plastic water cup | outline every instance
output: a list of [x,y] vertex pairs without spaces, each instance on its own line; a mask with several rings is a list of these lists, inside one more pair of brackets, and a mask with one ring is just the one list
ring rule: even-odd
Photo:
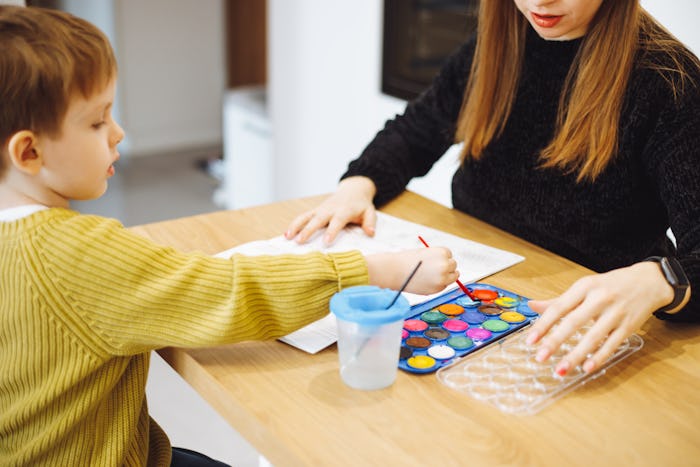
[[330,310],[337,318],[340,376],[344,383],[351,387],[366,390],[380,389],[390,386],[396,379],[401,342],[401,333],[404,319],[410,311],[410,306],[405,297],[400,296],[392,306],[387,308],[396,295],[395,291],[374,286],[360,286],[346,289],[334,295],[330,302]]

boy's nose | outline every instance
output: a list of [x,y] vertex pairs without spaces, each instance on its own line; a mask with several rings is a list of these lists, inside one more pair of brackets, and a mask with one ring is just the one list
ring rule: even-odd
[[117,146],[123,139],[125,135],[125,133],[122,127],[116,122],[114,122],[114,129],[112,137],[112,146]]

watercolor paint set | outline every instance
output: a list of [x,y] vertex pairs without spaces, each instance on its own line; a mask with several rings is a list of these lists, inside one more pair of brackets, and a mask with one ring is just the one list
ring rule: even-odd
[[431,373],[452,363],[456,360],[499,340],[526,326],[538,316],[527,305],[528,299],[517,294],[484,283],[476,283],[467,285],[471,298],[458,288],[432,300],[412,307],[410,317],[404,321],[399,364],[399,368],[405,371],[418,374]]

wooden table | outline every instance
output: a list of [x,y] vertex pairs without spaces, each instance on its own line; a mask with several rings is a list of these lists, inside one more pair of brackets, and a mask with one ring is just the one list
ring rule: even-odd
[[[639,332],[646,342],[643,348],[602,375],[532,416],[507,415],[442,385],[434,375],[414,375],[400,371],[393,387],[367,392],[349,388],[341,382],[335,345],[313,356],[278,341],[252,342],[199,350],[165,349],[160,352],[166,361],[275,466],[305,466],[384,465],[388,466],[515,465],[519,466],[624,465],[700,465],[700,326],[676,325],[650,319]],[[526,261],[485,279],[489,283],[531,297],[543,298],[557,295],[588,270],[468,216],[407,192],[385,207],[384,212],[525,256]],[[131,228],[154,241],[188,251],[196,250],[212,254],[247,241],[264,239],[281,234],[295,215],[318,204],[322,196],[233,211],[224,211]]]

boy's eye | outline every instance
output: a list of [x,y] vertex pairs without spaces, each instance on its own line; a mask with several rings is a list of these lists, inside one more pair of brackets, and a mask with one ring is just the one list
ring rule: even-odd
[[98,129],[102,127],[105,123],[105,121],[102,121],[92,124],[92,126],[94,129]]

